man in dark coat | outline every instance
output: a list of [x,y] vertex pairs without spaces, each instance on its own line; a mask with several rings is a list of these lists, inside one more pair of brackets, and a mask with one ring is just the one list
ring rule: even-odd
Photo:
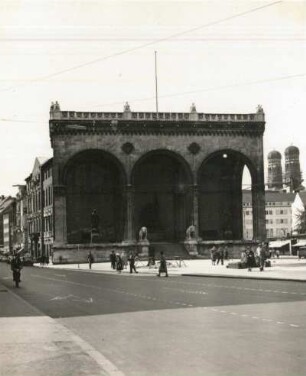
[[138,273],[135,266],[135,255],[134,253],[130,253],[128,261],[129,261],[130,269],[130,273],[133,273],[133,269],[135,273]]
[[111,266],[113,270],[114,269],[115,271],[116,267],[116,255],[114,251],[112,251],[110,255]]
[[165,273],[166,274],[165,277],[168,277],[167,263],[163,251],[161,251],[160,254],[160,263],[159,272],[157,276],[158,276],[159,278],[161,273]]

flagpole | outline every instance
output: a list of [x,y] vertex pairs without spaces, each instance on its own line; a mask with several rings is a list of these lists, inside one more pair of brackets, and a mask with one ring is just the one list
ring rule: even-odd
[[157,72],[157,51],[155,51],[155,88],[156,104],[156,113],[158,116],[158,89]]

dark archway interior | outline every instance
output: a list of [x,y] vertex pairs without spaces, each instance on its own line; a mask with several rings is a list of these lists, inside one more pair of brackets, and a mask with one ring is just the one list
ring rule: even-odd
[[134,203],[134,228],[137,234],[140,227],[145,226],[148,228],[148,237],[150,241],[178,241],[184,239],[186,228],[190,225],[191,211],[192,205],[190,187],[191,182],[181,162],[169,155],[165,154],[153,154],[142,161],[137,165],[133,177],[133,182],[135,190]]
[[[120,241],[123,239],[125,211],[124,202],[123,178],[117,165],[114,161],[105,154],[97,151],[88,151],[81,154],[71,162],[66,174],[67,200],[67,237],[68,243],[99,243]],[[91,232],[92,223],[91,213],[95,209],[98,215],[98,233],[92,241]]]
[[207,162],[203,164],[200,170],[198,183],[199,191],[199,234],[204,240],[225,239],[239,240],[243,238],[242,229],[242,176],[245,163],[238,154],[224,152],[210,158]]

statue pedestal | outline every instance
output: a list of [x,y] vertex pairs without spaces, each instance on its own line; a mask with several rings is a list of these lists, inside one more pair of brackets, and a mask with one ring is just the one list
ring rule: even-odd
[[198,244],[197,240],[193,239],[189,239],[191,240],[185,240],[184,244],[185,248],[189,254],[189,255],[193,256],[197,256],[198,254]]
[[138,246],[138,255],[145,256],[149,256],[149,248],[150,242],[146,239],[144,240],[139,240],[137,244]]
[[98,231],[94,230],[91,230],[91,243],[99,243],[101,239],[100,240],[100,235]]

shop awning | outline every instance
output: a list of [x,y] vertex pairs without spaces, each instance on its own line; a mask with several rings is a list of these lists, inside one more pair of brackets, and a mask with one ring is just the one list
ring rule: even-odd
[[282,240],[284,241],[279,240],[277,241],[270,241],[269,244],[269,248],[280,248],[282,247],[290,244],[290,240]]
[[306,239],[302,239],[298,240],[296,244],[292,245],[294,247],[299,247],[306,246]]

